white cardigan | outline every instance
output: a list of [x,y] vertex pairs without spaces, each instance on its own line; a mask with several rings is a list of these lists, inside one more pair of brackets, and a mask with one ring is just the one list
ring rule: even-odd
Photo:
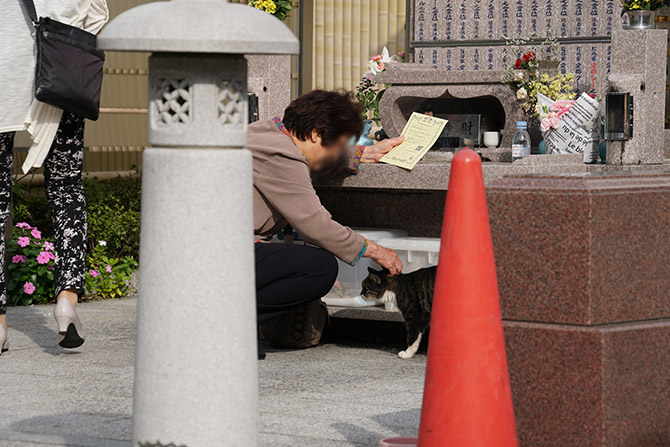
[[[0,15],[0,133],[15,131],[28,131],[33,142],[22,169],[25,174],[32,168],[42,166],[55,137],[62,114],[61,110],[35,100],[34,91],[36,55],[35,40],[35,30],[21,0],[2,0],[2,11]],[[95,34],[99,32],[108,19],[108,11],[106,0],[34,0],[38,17],[47,17],[85,30]]]

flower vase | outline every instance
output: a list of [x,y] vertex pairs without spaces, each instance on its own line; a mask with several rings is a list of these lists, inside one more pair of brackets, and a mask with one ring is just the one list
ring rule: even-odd
[[364,127],[363,132],[356,144],[360,146],[370,146],[374,144],[374,139],[370,138],[370,134],[372,129],[372,120],[364,120]]
[[633,30],[654,29],[654,23],[655,11],[645,10],[631,10],[626,12],[628,18],[629,24],[623,28],[626,29]]
[[540,123],[538,118],[533,116],[527,117],[528,128],[527,130],[531,139],[531,153],[536,154],[540,153],[540,144],[543,140],[543,133],[541,132]]

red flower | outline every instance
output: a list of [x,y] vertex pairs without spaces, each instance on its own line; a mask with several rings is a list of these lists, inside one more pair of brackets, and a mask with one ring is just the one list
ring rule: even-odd
[[596,97],[596,95],[594,94],[589,94],[589,96],[593,99],[597,98]]
[[532,51],[530,51],[524,55],[523,56],[523,60],[527,63],[531,62],[536,60],[536,54]]
[[515,67],[517,68],[515,69],[521,69],[522,63],[521,59],[517,59]]

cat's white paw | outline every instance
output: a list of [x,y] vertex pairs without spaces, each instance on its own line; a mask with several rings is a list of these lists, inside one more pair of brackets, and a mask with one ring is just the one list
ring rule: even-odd
[[405,350],[398,353],[398,356],[403,359],[410,359],[415,355],[419,348],[421,341],[422,337],[422,333],[419,333],[415,341]]

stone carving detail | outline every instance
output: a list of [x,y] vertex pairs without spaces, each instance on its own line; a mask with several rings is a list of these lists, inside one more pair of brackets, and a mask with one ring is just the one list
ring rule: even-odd
[[218,120],[224,126],[228,126],[235,127],[244,125],[243,121],[246,117],[245,108],[247,104],[245,100],[246,93],[241,81],[235,81],[223,80],[219,82],[218,105]]
[[191,116],[191,85],[187,79],[158,78],[158,86],[154,103],[156,112],[154,118],[156,124],[163,125],[170,125],[186,123],[190,122]]

